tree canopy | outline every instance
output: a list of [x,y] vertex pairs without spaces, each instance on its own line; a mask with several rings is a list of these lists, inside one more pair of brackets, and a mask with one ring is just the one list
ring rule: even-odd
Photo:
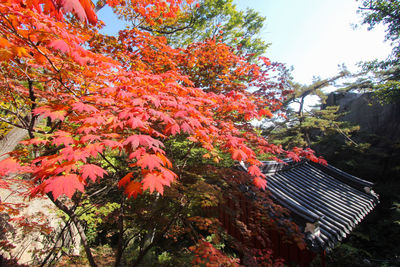
[[390,41],[393,47],[391,56],[389,56],[387,60],[381,61],[365,62],[362,66],[364,73],[369,74],[361,78],[354,84],[348,88],[350,89],[357,88],[365,88],[372,89],[384,103],[399,101],[400,97],[399,69],[400,47],[399,39],[400,25],[400,16],[399,12],[400,8],[400,4],[398,1],[380,0],[374,1],[370,0],[368,1],[362,1],[361,5],[359,8],[361,14],[363,18],[363,24],[369,25],[369,29],[373,29],[376,25],[381,24],[386,25],[386,41]]
[[400,4],[398,1],[386,0],[365,0],[361,2],[360,11],[363,18],[363,24],[369,24],[369,29],[373,29],[376,25],[380,24],[384,24],[386,27],[386,34],[385,39],[390,41],[393,46],[393,55],[397,58],[399,57],[400,49],[399,37],[400,29]]

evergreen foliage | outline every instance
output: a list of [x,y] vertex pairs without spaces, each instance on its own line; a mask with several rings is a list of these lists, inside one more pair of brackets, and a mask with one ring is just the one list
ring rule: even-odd
[[365,0],[361,2],[359,10],[363,18],[363,24],[367,24],[370,30],[374,28],[377,24],[382,24],[386,26],[386,35],[385,39],[390,42],[393,47],[392,54],[387,60],[379,61],[365,62],[361,64],[362,70],[361,77],[356,82],[349,85],[347,90],[358,90],[362,89],[374,92],[382,103],[394,103],[400,100],[400,74],[399,70],[400,66],[400,41],[399,37],[400,29],[400,1],[384,0]]
[[[288,95],[287,101],[284,104],[287,111],[285,118],[276,120],[274,125],[271,125],[263,130],[263,134],[286,148],[305,147],[313,147],[319,144],[328,138],[338,134],[343,137],[344,140],[352,142],[351,133],[357,131],[358,127],[344,121],[340,121],[340,117],[344,115],[339,109],[339,107],[328,107],[322,110],[321,107],[327,97],[323,92],[324,88],[331,85],[336,81],[347,75],[348,71],[343,71],[337,76],[327,79],[318,79],[310,85],[302,85],[292,82],[290,82],[292,93]],[[320,97],[320,105],[310,110],[305,106],[305,101],[307,97],[312,95]]]

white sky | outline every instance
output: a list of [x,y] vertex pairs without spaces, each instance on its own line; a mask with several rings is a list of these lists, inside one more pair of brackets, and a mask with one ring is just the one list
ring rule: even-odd
[[356,13],[360,2],[355,0],[233,0],[240,9],[253,8],[266,18],[266,24],[260,37],[272,44],[267,52],[267,56],[273,61],[282,62],[294,67],[293,75],[296,82],[307,84],[311,83],[314,75],[325,79],[338,73],[338,65],[344,63],[350,70],[354,70],[354,63],[376,59],[385,59],[389,54],[391,50],[389,43],[384,43],[384,34],[383,26],[368,32],[365,25],[354,30],[351,24],[360,24],[362,15]]

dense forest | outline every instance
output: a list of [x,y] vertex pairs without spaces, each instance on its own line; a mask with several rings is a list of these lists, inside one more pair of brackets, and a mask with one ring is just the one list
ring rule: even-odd
[[[25,266],[283,266],[292,264],[274,255],[266,237],[273,229],[303,251],[306,247],[304,236],[292,219],[289,211],[272,200],[268,192],[268,178],[261,171],[262,161],[290,159],[296,162],[303,158],[321,165],[328,163],[358,177],[374,182],[380,203],[351,234],[326,255],[327,266],[398,266],[400,262],[400,180],[400,118],[400,3],[394,0],[359,1],[359,15],[370,29],[381,23],[386,27],[386,40],[392,44],[392,54],[384,61],[360,62],[358,72],[350,73],[344,66],[334,77],[318,78],[308,85],[295,82],[287,65],[268,59],[268,41],[259,38],[265,19],[254,9],[239,10],[231,0],[110,0],[106,1],[74,0],[57,1],[41,0],[30,1],[10,0],[0,2],[0,235],[1,265]],[[102,33],[103,24],[97,12],[108,6],[128,26],[113,37]],[[233,213],[227,207],[234,209],[244,198],[250,205],[246,211]],[[310,109],[306,104],[309,96],[319,96],[319,104]],[[325,259],[317,256],[311,264],[319,267]],[[240,230],[240,235],[230,235],[229,226]],[[333,84],[337,90],[328,93],[325,89]],[[221,221],[221,212],[227,219]]]

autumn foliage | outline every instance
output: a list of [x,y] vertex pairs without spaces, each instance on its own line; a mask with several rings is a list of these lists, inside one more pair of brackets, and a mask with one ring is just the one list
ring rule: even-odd
[[[203,157],[218,162],[223,160],[222,154],[229,154],[232,161],[242,161],[248,165],[254,184],[263,189],[268,184],[258,167],[261,163],[257,157],[264,155],[269,158],[290,156],[295,159],[303,155],[317,161],[312,151],[299,149],[288,152],[262,138],[250,123],[254,120],[272,117],[279,109],[286,93],[284,88],[275,86],[276,82],[269,79],[268,72],[276,67],[266,58],[260,58],[257,64],[251,63],[236,49],[222,43],[218,37],[181,48],[173,48],[167,44],[166,38],[131,28],[121,31],[117,37],[103,35],[99,31],[103,24],[94,11],[95,5],[88,0],[65,0],[61,1],[37,0],[2,0],[0,4],[0,87],[0,100],[15,105],[12,114],[17,120],[10,120],[13,126],[26,129],[30,135],[8,158],[0,163],[1,187],[8,187],[7,175],[18,173],[29,177],[31,196],[48,193],[54,200],[63,195],[72,198],[77,191],[84,192],[88,186],[107,178],[115,168],[112,158],[117,157],[123,161],[124,170],[115,186],[122,189],[127,196],[135,198],[147,191],[163,194],[166,187],[179,180],[180,170],[174,164],[173,157],[166,147],[168,140],[181,136],[195,147],[204,149]],[[161,24],[164,19],[175,17],[183,0],[156,1],[144,0],[119,1],[111,0],[105,3],[121,11],[133,12],[139,16],[149,25]],[[201,247],[208,248],[207,243],[201,243]],[[195,5],[191,0],[184,3]]]
[[[18,94],[24,98],[26,105],[30,105],[32,119],[42,118],[47,120],[47,129],[41,124],[28,128],[35,136],[23,142],[26,147],[32,146],[38,156],[29,161],[21,162],[22,156],[26,156],[27,150],[13,152],[12,158],[1,164],[2,174],[19,171],[31,174],[36,186],[32,193],[51,192],[55,198],[63,194],[71,197],[76,190],[83,191],[87,184],[102,178],[107,172],[100,166],[89,163],[113,150],[127,155],[127,163],[133,169],[118,185],[126,187],[126,194],[134,196],[144,190],[163,192],[164,186],[169,186],[177,177],[164,150],[163,140],[178,134],[186,134],[188,139],[202,146],[212,153],[218,148],[230,153],[233,160],[244,161],[251,165],[257,186],[265,187],[264,178],[256,166],[260,164],[254,151],[275,154],[285,152],[250,131],[249,121],[272,115],[268,103],[262,100],[264,96],[244,91],[252,83],[265,77],[262,68],[268,67],[269,61],[263,61],[264,66],[250,64],[242,57],[235,55],[232,49],[215,40],[195,44],[183,49],[173,49],[167,45],[164,37],[155,37],[134,29],[122,31],[119,37],[106,42],[96,29],[72,19],[65,19],[65,15],[71,12],[80,20],[96,24],[97,20],[90,3],[86,1],[65,1],[56,5],[48,1],[33,1],[26,4],[19,1],[6,1],[1,4],[1,15],[2,37],[1,42],[2,82],[4,101]],[[180,1],[168,1],[169,5],[147,7],[151,1],[135,1],[144,9],[140,12],[147,20],[157,16],[163,8],[170,11],[165,16],[171,16]],[[21,84],[21,79],[25,79],[29,85]]]

